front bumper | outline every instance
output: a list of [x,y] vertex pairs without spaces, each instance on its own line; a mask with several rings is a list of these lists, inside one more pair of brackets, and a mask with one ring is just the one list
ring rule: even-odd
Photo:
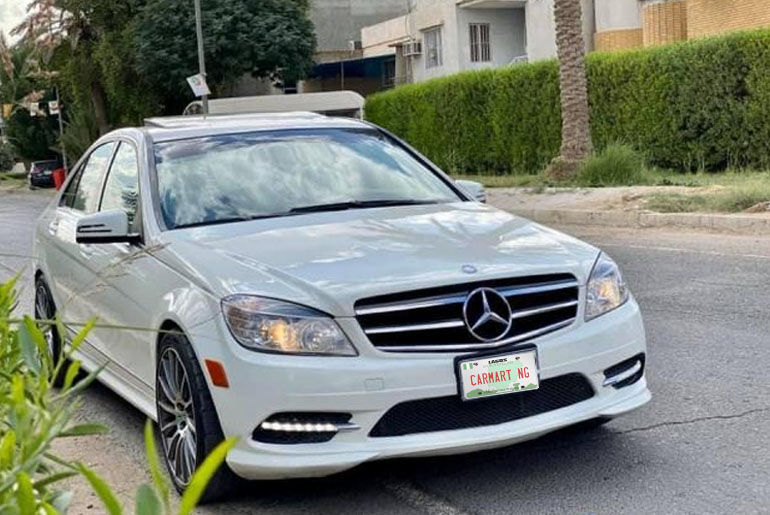
[[[569,406],[526,418],[490,426],[375,438],[368,433],[388,410],[400,402],[458,394],[452,353],[397,354],[380,352],[369,346],[355,319],[339,319],[340,324],[362,354],[355,358],[285,356],[251,352],[236,345],[220,324],[212,321],[208,330],[200,326],[193,338],[199,358],[218,359],[224,363],[231,382],[229,389],[210,387],[224,433],[240,439],[228,456],[227,463],[236,474],[248,479],[270,479],[323,476],[342,471],[367,461],[387,458],[461,453],[504,446],[532,439],[563,427],[598,417],[616,417],[642,406],[651,399],[645,378],[621,389],[605,386],[605,369],[646,351],[645,335],[638,307],[631,299],[625,306],[587,323],[582,322],[531,341],[538,347],[541,380],[578,372],[587,379],[596,394],[589,399]],[[349,412],[360,430],[340,433],[328,442],[290,445],[261,443],[252,439],[252,432],[264,419],[277,412]],[[228,339],[229,345],[222,345],[222,338]]]

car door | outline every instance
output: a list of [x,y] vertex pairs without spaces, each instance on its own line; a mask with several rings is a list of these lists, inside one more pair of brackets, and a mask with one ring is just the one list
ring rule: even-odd
[[[93,245],[93,250],[85,262],[93,276],[97,277],[100,287],[89,291],[89,301],[98,312],[100,324],[94,328],[89,338],[108,358],[108,368],[130,387],[148,396],[152,390],[153,366],[152,347],[155,335],[150,329],[151,314],[143,295],[153,285],[147,274],[154,270],[154,261],[141,244],[113,243]],[[99,210],[103,211],[121,209],[127,213],[132,233],[142,234],[142,226],[139,207],[140,202],[138,153],[135,144],[121,139],[105,179]]]
[[88,290],[94,287],[96,279],[91,273],[86,263],[93,250],[93,245],[79,245],[74,238],[77,220],[83,216],[94,212],[98,209],[103,178],[113,154],[115,142],[108,142],[95,148],[78,168],[62,195],[48,228],[51,243],[50,248],[52,255],[48,261],[49,275],[48,279],[55,294],[55,299],[58,311],[70,328],[77,331],[78,325],[86,322],[96,315],[93,304],[88,301]]

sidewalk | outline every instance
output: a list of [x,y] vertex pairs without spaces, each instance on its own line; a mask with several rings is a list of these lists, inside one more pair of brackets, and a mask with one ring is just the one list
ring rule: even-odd
[[651,193],[664,192],[672,193],[687,192],[688,188],[667,186],[649,187],[586,188],[572,189],[550,188],[540,194],[524,188],[491,188],[487,190],[489,203],[494,206],[544,224],[588,225],[637,228],[654,227],[675,227],[752,235],[757,234],[770,235],[770,213],[741,213],[731,214],[709,213],[656,213],[645,210],[640,198]]

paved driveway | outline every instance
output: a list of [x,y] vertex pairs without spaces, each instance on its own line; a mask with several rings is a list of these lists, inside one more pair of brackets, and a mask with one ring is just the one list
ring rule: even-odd
[[[200,514],[292,513],[417,513],[440,514],[473,513],[685,513],[766,512],[770,503],[770,377],[766,372],[770,359],[770,272],[770,239],[694,233],[600,229],[573,227],[564,229],[604,248],[619,261],[644,312],[650,345],[649,380],[655,397],[650,405],[599,430],[587,433],[559,433],[527,444],[464,456],[376,463],[328,479],[249,484],[232,502],[203,508]],[[141,437],[142,415],[98,384],[86,393],[81,418],[105,422],[113,428],[110,434],[85,441],[74,439],[60,443],[62,451],[92,464],[116,486],[128,503],[137,485],[146,480]],[[0,195],[0,229],[1,277],[28,263],[29,241],[35,213],[46,203],[44,195]],[[102,513],[101,507],[84,485],[77,483],[77,501],[70,513]],[[31,307],[31,298],[26,295],[24,306]]]

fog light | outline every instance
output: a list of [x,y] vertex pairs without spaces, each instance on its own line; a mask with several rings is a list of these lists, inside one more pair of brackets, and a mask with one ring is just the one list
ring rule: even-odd
[[350,422],[352,415],[348,413],[310,413],[278,413],[272,415],[258,425],[251,436],[254,440],[266,443],[287,444],[312,443],[319,443],[329,441],[340,432],[357,430],[361,428],[357,424]]
[[605,379],[603,383],[604,387],[611,387],[618,389],[636,383],[644,375],[645,355],[640,354],[634,357],[617,364],[609,368],[604,371]]

